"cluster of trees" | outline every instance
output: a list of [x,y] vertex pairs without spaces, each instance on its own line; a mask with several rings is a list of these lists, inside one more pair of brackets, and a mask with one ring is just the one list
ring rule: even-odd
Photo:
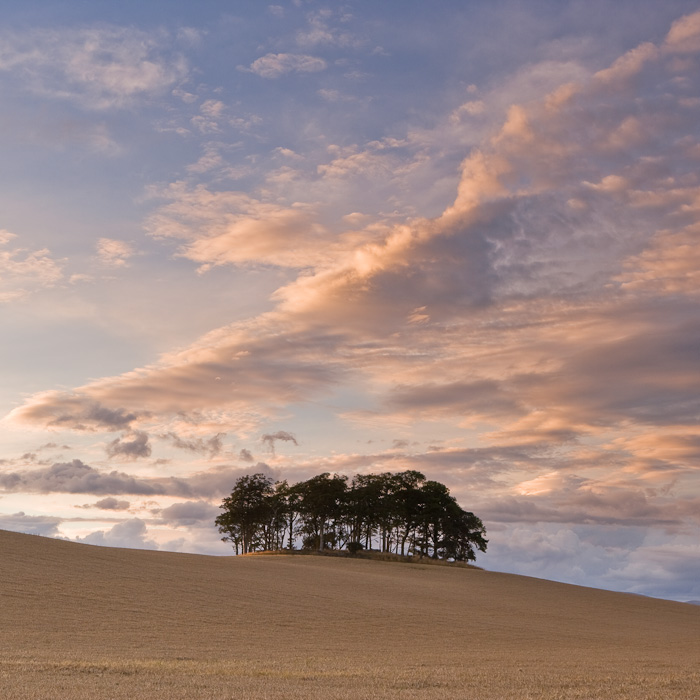
[[229,497],[223,498],[222,511],[215,521],[223,540],[231,542],[236,554],[256,551],[292,549],[299,545],[304,549],[346,549],[352,553],[362,549],[372,549],[399,554],[462,561],[475,560],[475,550],[486,551],[485,529],[481,520],[472,513],[462,509],[444,484],[428,480],[420,472],[410,470],[397,473],[356,475],[350,483],[346,476],[324,473],[290,486],[286,480],[274,482],[266,475],[259,473],[238,478]]

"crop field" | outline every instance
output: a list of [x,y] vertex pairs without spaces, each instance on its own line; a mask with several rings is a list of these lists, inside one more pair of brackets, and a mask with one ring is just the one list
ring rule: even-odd
[[288,556],[216,557],[104,548],[0,531],[0,697],[4,700],[279,699],[448,698],[553,698],[695,699],[700,696],[700,607],[467,568],[324,557]]

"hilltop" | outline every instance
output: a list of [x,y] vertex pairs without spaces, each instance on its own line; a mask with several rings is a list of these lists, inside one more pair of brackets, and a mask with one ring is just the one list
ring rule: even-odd
[[105,548],[0,531],[0,696],[7,700],[161,698],[170,700],[208,698],[480,698],[695,698],[700,679],[696,663],[700,655],[700,607],[475,569],[342,558],[281,556],[221,557]]
[[360,559],[375,561],[441,566],[484,570],[480,567],[463,561],[450,561],[442,559],[436,559],[429,557],[420,557],[373,550],[362,550],[352,553],[346,550],[326,549],[322,551],[307,549],[277,549],[251,552],[237,556],[249,557],[262,556],[312,556]]

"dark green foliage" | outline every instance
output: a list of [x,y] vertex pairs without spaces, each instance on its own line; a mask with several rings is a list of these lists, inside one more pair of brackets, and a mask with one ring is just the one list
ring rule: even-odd
[[242,477],[237,480],[231,495],[223,500],[221,507],[224,512],[216,518],[215,522],[225,541],[231,541],[237,554],[240,546],[242,553],[248,553],[262,547],[265,537],[265,531],[274,517],[274,485],[269,477],[259,473]]
[[418,471],[409,470],[404,472],[356,475],[349,486],[347,477],[325,473],[291,486],[285,481],[275,483],[262,473],[238,478],[230,497],[224,498],[216,523],[225,541],[231,541],[236,553],[285,548],[293,549],[298,537],[304,549],[346,549],[351,553],[374,548],[384,552],[458,561],[474,561],[476,550],[486,552],[485,528],[481,520],[472,513],[462,509],[444,484],[428,480]]
[[347,482],[347,477],[335,475],[331,477],[329,473],[323,473],[297,485],[300,500],[298,508],[302,523],[299,533],[306,536],[305,543],[305,548],[311,548],[306,546],[306,542],[317,542],[317,548],[321,550],[337,546],[339,532],[336,532],[336,526],[340,523],[346,498]]
[[361,542],[357,541],[351,541],[347,543],[346,549],[349,553],[353,555],[360,551],[364,549],[364,547]]

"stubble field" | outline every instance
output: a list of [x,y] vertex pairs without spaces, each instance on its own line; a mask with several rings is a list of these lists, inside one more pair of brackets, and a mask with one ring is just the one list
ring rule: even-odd
[[102,548],[0,531],[0,697],[6,700],[132,700],[267,699],[472,698],[482,700],[513,698],[695,699],[700,696],[700,607],[472,569],[320,557],[284,556],[216,557]]

